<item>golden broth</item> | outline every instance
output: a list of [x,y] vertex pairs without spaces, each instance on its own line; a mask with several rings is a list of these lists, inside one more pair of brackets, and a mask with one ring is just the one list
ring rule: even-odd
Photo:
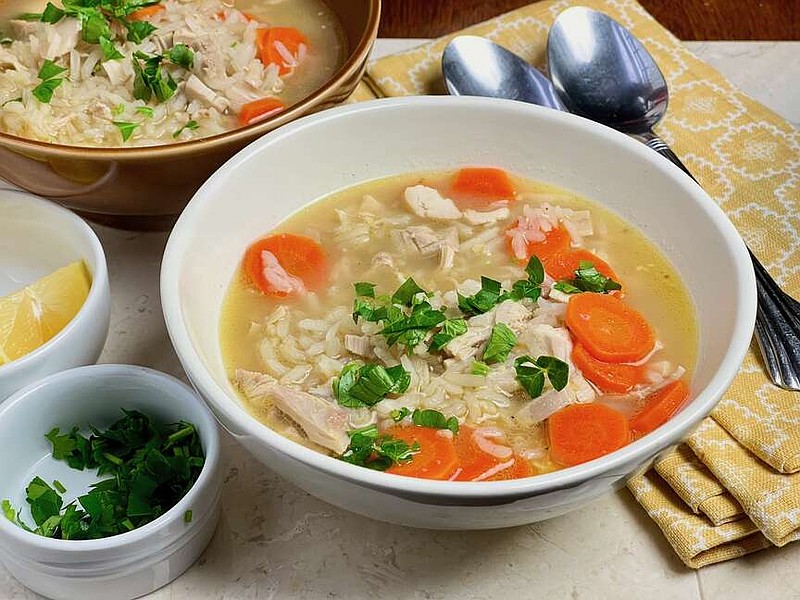
[[[414,225],[425,223],[436,228],[435,224],[410,216],[402,198],[404,188],[421,183],[439,189],[446,197],[452,173],[417,173],[361,184],[318,201],[281,223],[273,232],[298,234],[318,240],[327,253],[330,285],[319,293],[292,300],[283,300],[265,296],[248,286],[241,272],[237,273],[227,293],[220,322],[220,340],[225,367],[233,379],[236,369],[265,371],[262,331],[257,327],[282,304],[298,319],[324,319],[336,307],[352,307],[354,298],[353,283],[361,280],[377,284],[376,294],[393,292],[404,278],[412,276],[424,290],[453,290],[460,281],[486,276],[502,281],[507,290],[511,281],[525,277],[522,268],[508,257],[504,236],[505,229],[517,219],[526,203],[538,205],[544,202],[563,207],[591,212],[595,234],[586,238],[584,245],[609,263],[625,287],[625,301],[643,313],[665,347],[656,354],[657,358],[685,367],[689,377],[696,359],[698,336],[693,304],[687,289],[665,256],[637,229],[612,212],[595,203],[560,188],[516,177],[512,178],[518,193],[509,218],[498,224],[497,233],[490,242],[462,249],[490,227],[475,227],[474,236],[464,235],[452,268],[445,272],[438,269],[435,260],[412,254],[399,256],[393,251],[390,236],[373,236],[366,242],[353,241],[365,195],[372,196],[380,206],[380,217],[395,216]],[[537,446],[547,445],[542,427],[526,428],[516,425],[514,418],[483,419],[480,424],[500,424],[509,434],[516,449],[526,444]],[[255,416],[295,440],[313,447],[277,410],[245,403]],[[401,275],[373,267],[372,260],[378,252],[390,252]],[[532,461],[538,473],[559,468],[544,456]],[[354,224],[342,225],[341,212],[354,219]],[[470,414],[458,414],[466,423],[474,425]],[[311,376],[311,383],[324,385],[324,378]],[[513,400],[508,411],[519,407]],[[273,345],[283,344],[278,336]]]

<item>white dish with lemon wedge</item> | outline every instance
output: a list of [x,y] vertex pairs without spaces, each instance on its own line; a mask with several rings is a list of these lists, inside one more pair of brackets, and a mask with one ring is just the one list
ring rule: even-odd
[[0,189],[0,403],[21,387],[47,375],[70,368],[95,363],[100,356],[108,331],[110,316],[110,293],[105,255],[97,236],[83,220],[55,204],[17,190]]

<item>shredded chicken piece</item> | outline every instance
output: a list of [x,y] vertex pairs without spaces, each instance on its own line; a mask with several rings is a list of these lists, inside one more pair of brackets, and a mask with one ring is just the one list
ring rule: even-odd
[[217,109],[218,111],[223,112],[229,107],[229,101],[224,97],[219,95],[213,90],[202,82],[196,75],[192,74],[186,81],[184,90],[187,97],[191,100],[197,100],[207,106],[211,106]]
[[435,220],[451,220],[460,219],[462,214],[452,200],[443,197],[436,189],[422,185],[405,188],[404,196],[405,202],[413,213],[420,217]]
[[52,60],[70,52],[77,46],[81,29],[81,23],[76,19],[66,17],[51,27],[45,29],[46,38],[48,43],[42,57]]
[[262,373],[238,369],[235,374],[234,382],[250,403],[261,403],[271,400],[273,405],[299,425],[310,440],[338,454],[343,454],[349,445],[348,426],[349,416],[347,411],[332,402],[286,385],[281,385],[274,378]]
[[347,350],[352,353],[360,356],[367,357],[371,355],[371,347],[368,336],[360,336],[349,334],[344,336],[344,345]]
[[501,322],[505,324],[516,334],[524,329],[532,314],[523,304],[512,300],[506,300],[489,311],[480,315],[474,316],[467,320],[468,331],[452,340],[443,348],[447,354],[459,360],[466,360],[475,356],[490,337],[493,326],[497,323]]
[[114,60],[107,60],[102,63],[102,67],[112,84],[117,85],[121,85],[125,83],[129,77],[129,75],[124,66],[120,61]]
[[276,292],[284,293],[288,294],[296,292],[305,292],[305,287],[302,280],[288,273],[281,265],[273,253],[263,250],[262,255],[263,272],[265,279]]

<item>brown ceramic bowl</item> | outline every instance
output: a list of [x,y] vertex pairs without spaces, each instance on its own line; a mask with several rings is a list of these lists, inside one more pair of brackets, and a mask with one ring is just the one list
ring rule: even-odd
[[367,59],[377,35],[381,0],[325,0],[341,23],[349,50],[345,62],[322,87],[285,111],[265,121],[219,135],[194,141],[157,146],[129,148],[94,148],[52,144],[0,133],[0,177],[38,195],[52,199],[96,222],[129,229],[164,229],[170,227],[193,194],[211,173],[240,149],[265,133],[302,116],[339,104],[349,96],[363,75]]

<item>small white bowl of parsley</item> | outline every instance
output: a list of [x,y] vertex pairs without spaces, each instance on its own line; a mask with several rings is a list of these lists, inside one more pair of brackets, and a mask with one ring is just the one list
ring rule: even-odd
[[51,598],[133,598],[149,593],[176,578],[195,561],[211,539],[218,519],[220,490],[218,429],[213,416],[188,386],[169,375],[141,367],[122,365],[97,365],[64,371],[46,378],[16,393],[0,407],[0,439],[9,452],[0,465],[0,560],[14,577],[36,592]]

